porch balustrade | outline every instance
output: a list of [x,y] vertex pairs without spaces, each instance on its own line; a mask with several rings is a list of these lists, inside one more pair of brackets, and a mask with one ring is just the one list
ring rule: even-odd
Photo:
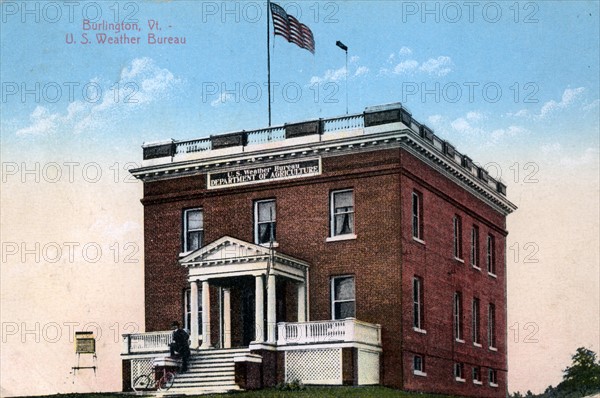
[[282,323],[278,323],[278,337],[277,346],[322,343],[357,342],[377,346],[381,346],[381,326],[360,321],[353,318],[348,318],[343,320]]
[[122,354],[133,354],[154,352],[169,351],[169,344],[171,341],[172,331],[160,331],[156,332],[141,333],[129,334],[123,334],[123,341]]

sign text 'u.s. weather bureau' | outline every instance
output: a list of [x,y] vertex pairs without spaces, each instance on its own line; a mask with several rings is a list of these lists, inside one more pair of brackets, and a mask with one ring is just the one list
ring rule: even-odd
[[207,185],[208,189],[216,189],[258,183],[297,178],[313,176],[321,174],[321,163],[320,159],[305,160],[268,165],[246,168],[241,168],[228,171],[211,173],[207,174]]

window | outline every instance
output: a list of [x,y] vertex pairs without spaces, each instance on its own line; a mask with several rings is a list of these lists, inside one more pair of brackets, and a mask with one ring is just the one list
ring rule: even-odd
[[424,330],[424,322],[423,299],[423,280],[419,277],[414,277],[413,280],[413,326],[416,331],[423,332]]
[[454,334],[456,341],[463,342],[463,336],[462,315],[463,312],[462,307],[462,294],[459,292],[455,292],[454,297]]
[[473,366],[472,373],[473,383],[476,384],[480,385],[482,384],[481,377],[481,371],[480,367],[476,366],[474,368]]
[[464,375],[464,364],[462,363],[454,363],[454,374],[455,380],[461,382],[465,382]]
[[472,328],[473,344],[477,346],[481,347],[480,332],[479,333],[480,323],[480,303],[478,298],[474,298],[473,301],[472,312],[473,310],[472,323]]
[[196,250],[203,246],[204,232],[203,217],[203,213],[202,209],[189,209],[184,211],[184,243],[183,241],[184,252],[188,252]]
[[276,242],[276,200],[263,200],[255,202],[255,212],[254,216],[255,222],[255,244],[269,244],[271,241]]
[[421,241],[423,240],[422,210],[422,194],[416,191],[413,191],[412,196],[412,237]]
[[453,221],[453,225],[454,247],[454,257],[457,259],[462,259],[462,225],[461,218],[457,215],[455,215]]
[[347,235],[354,235],[354,205],[353,190],[345,190],[343,191],[335,191],[331,193],[331,237]]
[[473,226],[472,230],[471,239],[471,265],[475,268],[480,269],[479,254],[479,229],[477,226]]
[[[186,289],[184,296],[184,302],[185,314],[184,327],[186,330],[191,331],[191,289]],[[198,330],[200,335],[202,335],[202,291],[203,290],[199,289],[198,296]]]
[[488,272],[489,274],[494,276],[496,275],[495,252],[495,240],[493,236],[492,235],[488,235],[487,240],[487,266]]
[[413,372],[415,375],[422,376],[426,376],[425,369],[424,359],[423,356],[419,355],[414,355],[413,360]]
[[488,340],[490,349],[496,349],[496,324],[495,309],[495,305],[490,303],[488,309]]
[[489,385],[492,387],[498,387],[497,376],[497,371],[493,369],[489,369]]
[[351,317],[355,317],[355,284],[353,276],[332,277],[332,319],[343,319]]

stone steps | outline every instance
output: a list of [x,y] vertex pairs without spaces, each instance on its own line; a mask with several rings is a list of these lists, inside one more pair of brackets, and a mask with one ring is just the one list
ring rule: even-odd
[[230,349],[226,350],[221,349],[217,350],[204,350],[192,353],[188,365],[188,369],[186,373],[178,373],[172,386],[164,395],[191,394],[202,394],[223,392],[240,390],[240,388],[235,382],[235,369],[234,356],[242,354],[249,353],[249,349]]

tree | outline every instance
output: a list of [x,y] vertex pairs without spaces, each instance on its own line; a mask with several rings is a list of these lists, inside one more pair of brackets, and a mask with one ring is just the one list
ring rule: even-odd
[[555,388],[562,394],[578,393],[584,395],[600,391],[600,363],[597,359],[596,353],[584,347],[580,347],[572,357],[572,365],[568,367],[564,370],[563,381]]

